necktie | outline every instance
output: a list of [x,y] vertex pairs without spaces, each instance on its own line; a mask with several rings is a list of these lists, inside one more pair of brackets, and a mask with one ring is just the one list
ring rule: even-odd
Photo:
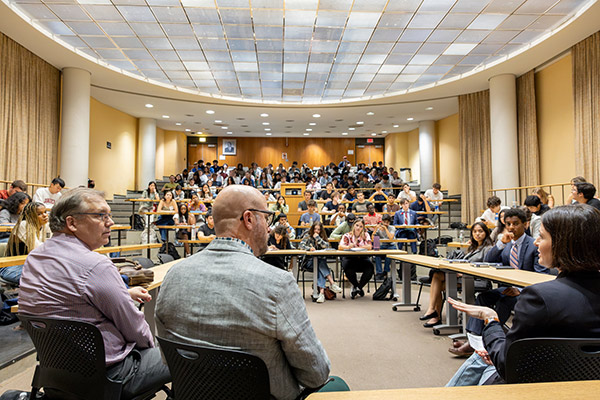
[[510,266],[514,268],[514,269],[518,269],[518,252],[517,245],[515,244],[513,244],[510,255]]
[[408,225],[409,224],[408,221],[408,213],[406,212],[404,212],[404,225]]

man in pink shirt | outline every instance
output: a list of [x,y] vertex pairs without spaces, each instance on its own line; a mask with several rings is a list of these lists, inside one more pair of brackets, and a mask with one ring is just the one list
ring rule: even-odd
[[[147,291],[139,287],[127,289],[117,269],[108,257],[92,251],[108,243],[110,235],[110,228],[114,223],[111,217],[110,208],[104,199],[103,193],[88,188],[76,188],[68,192],[59,199],[52,209],[49,223],[54,236],[30,253],[25,263],[20,283],[19,307],[21,313],[45,317],[53,317],[83,321],[94,324],[100,331],[104,340],[107,374],[110,379],[124,381],[121,399],[129,399],[171,381],[167,366],[162,363],[160,350],[154,346],[154,339],[142,312],[137,309],[133,301],[145,302],[151,300]],[[47,395],[51,398],[64,398],[62,394],[51,390]]]

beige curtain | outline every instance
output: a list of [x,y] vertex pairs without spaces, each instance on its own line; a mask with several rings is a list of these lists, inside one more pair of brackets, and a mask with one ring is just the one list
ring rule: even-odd
[[[59,127],[60,71],[0,32],[0,148],[0,179],[11,180],[19,179],[33,183],[48,183],[57,173],[57,164]],[[35,189],[29,188],[28,192],[32,194]]]
[[[539,153],[536,106],[535,85],[535,75],[533,69],[516,79],[517,97],[518,148],[519,152],[518,156],[519,162],[519,178],[520,186],[534,186],[540,184]],[[526,195],[532,191],[524,189],[521,194],[521,204],[524,200]]]
[[492,178],[491,173],[490,115],[489,96],[489,90],[459,96],[459,128],[461,156],[461,169],[463,174],[462,185],[462,221],[472,223],[476,217],[481,216],[481,210],[486,209],[486,200],[491,195],[488,191],[491,187]]
[[600,185],[600,169],[599,165],[600,159],[600,31],[591,36],[572,47],[572,62],[574,97],[575,131],[576,173],[585,177],[588,181],[593,183],[597,186]]

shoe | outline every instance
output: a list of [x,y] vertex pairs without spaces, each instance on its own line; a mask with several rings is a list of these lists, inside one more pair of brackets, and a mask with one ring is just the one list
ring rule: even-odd
[[376,274],[376,280],[378,280],[382,281],[387,277],[387,273],[383,272],[384,273],[380,273]]
[[335,284],[331,284],[333,285],[330,285],[330,289],[335,293],[340,293],[342,292],[342,288]]
[[353,287],[351,291],[351,299],[356,299],[354,298],[358,295],[359,291],[358,291],[359,289],[355,287]]
[[419,320],[423,321],[428,320],[433,318],[437,318],[439,317],[438,312],[434,310],[432,313],[424,315],[424,316],[419,317]]
[[365,297],[363,296],[365,295],[363,289],[361,288],[358,289],[358,293],[361,297]]
[[453,347],[449,348],[448,351],[453,354],[460,357],[467,357],[472,355],[474,351],[474,349],[470,346],[468,342],[466,342],[458,348]]
[[462,346],[465,342],[466,341],[456,340],[454,341],[453,342],[453,347],[458,348]]
[[435,322],[427,322],[422,325],[426,328],[433,328],[435,326],[440,324],[441,322],[439,318],[435,318]]
[[325,297],[323,293],[320,293],[316,301],[318,303],[324,303],[325,301]]

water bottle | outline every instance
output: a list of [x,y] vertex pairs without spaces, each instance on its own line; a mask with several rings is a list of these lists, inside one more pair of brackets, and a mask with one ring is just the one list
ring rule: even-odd
[[378,235],[374,235],[373,240],[373,249],[375,250],[379,250],[380,248],[380,237]]
[[459,242],[462,243],[463,243],[464,237],[463,231],[462,228],[459,232]]

